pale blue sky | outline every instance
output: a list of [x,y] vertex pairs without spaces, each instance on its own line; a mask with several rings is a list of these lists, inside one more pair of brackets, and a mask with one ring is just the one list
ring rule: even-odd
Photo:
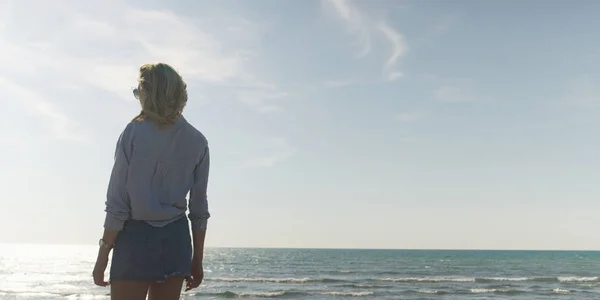
[[212,158],[209,198],[212,213],[207,246],[283,247],[599,249],[600,173],[600,48],[599,1],[191,1],[4,1],[0,1],[0,52],[1,146],[3,194],[0,204],[0,241],[94,244],[102,232],[104,202],[116,137],[140,108],[131,94],[139,64],[163,60],[177,68],[188,82],[190,101],[184,115],[210,139]]

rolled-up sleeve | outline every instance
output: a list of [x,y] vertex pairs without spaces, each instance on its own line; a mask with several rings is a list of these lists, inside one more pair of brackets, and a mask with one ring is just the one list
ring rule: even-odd
[[104,228],[108,230],[116,230],[120,231],[123,227],[125,221],[130,218],[131,210],[129,200],[126,189],[129,162],[132,152],[131,129],[131,124],[129,124],[120,135],[117,143],[115,152],[114,163],[111,174],[107,191],[106,209],[106,216],[104,224]]
[[202,156],[194,171],[194,183],[190,191],[189,206],[189,214],[188,216],[191,222],[193,229],[206,229],[208,219],[210,218],[210,214],[208,208],[207,193],[207,189],[210,165],[209,147],[207,145]]

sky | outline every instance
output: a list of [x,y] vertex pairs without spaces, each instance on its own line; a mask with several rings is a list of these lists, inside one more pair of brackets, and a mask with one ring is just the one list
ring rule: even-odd
[[23,1],[1,0],[0,5],[0,147],[2,194],[0,201],[0,243],[96,244],[103,231],[104,204],[117,136],[140,108],[131,92],[141,63],[166,62],[177,68],[188,84],[189,102],[183,115],[207,136],[211,150],[211,171],[208,195],[211,214],[206,244],[210,247],[392,248],[441,249],[600,249],[600,200],[600,51],[598,1],[406,1],[376,0],[136,1]]

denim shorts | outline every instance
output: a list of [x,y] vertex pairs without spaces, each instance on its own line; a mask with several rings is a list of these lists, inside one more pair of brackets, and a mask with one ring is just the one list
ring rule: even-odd
[[190,275],[191,270],[192,246],[187,217],[183,216],[181,218],[162,227],[154,227],[144,221],[130,220],[126,221],[123,228],[118,235],[114,245],[110,271],[110,281],[128,280],[162,282],[173,276],[185,277]]

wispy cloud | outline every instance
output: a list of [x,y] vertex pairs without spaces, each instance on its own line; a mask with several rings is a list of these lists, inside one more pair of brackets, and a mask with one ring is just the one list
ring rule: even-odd
[[0,96],[8,101],[17,101],[24,109],[43,121],[45,125],[44,127],[49,129],[50,133],[53,138],[75,141],[87,141],[88,137],[82,133],[77,123],[66,115],[60,108],[29,89],[5,78],[0,77]]
[[411,45],[415,48],[431,42],[435,40],[439,37],[447,33],[460,19],[458,15],[449,14],[435,21],[418,37],[412,41]]
[[244,50],[229,50],[225,49],[222,41],[218,40],[216,34],[211,34],[208,29],[201,28],[192,21],[169,11],[157,11],[137,9],[133,9],[124,15],[125,27],[130,29],[127,34],[133,37],[145,51],[148,60],[168,59],[173,65],[177,66],[190,78],[208,82],[218,82],[238,76],[243,71]]
[[371,49],[371,28],[369,28],[369,23],[370,21],[364,13],[353,4],[346,0],[324,0],[325,4],[330,6],[341,20],[345,23],[347,31],[355,37],[355,46],[359,48],[358,57],[362,57],[370,53]]
[[288,159],[294,155],[296,151],[295,147],[289,144],[285,139],[281,138],[274,138],[266,143],[262,154],[258,154],[246,160],[243,167],[250,168],[257,168],[272,167],[279,163],[284,161]]
[[385,66],[385,70],[387,74],[387,79],[391,81],[401,77],[402,73],[396,70],[396,67],[402,55],[406,54],[407,48],[405,44],[403,36],[394,29],[388,25],[382,22],[381,21],[377,28],[381,31],[390,43],[392,47],[392,53],[386,62]]
[[325,6],[334,12],[335,16],[345,24],[347,31],[355,37],[355,41],[360,50],[357,56],[362,57],[368,55],[372,49],[372,41],[376,38],[382,38],[388,44],[391,51],[383,66],[384,75],[387,80],[392,81],[402,77],[402,73],[399,69],[399,60],[408,50],[404,37],[401,33],[387,23],[386,20],[368,14],[357,6],[352,0],[323,0]]
[[[45,7],[45,14],[56,16],[48,26],[55,26],[57,30],[49,30],[44,26],[26,28],[28,38],[20,37],[16,29],[35,20],[15,20],[3,33],[13,33],[0,35],[0,65],[16,72],[34,74],[38,73],[55,74],[60,71],[61,77],[48,77],[58,85],[87,85],[112,93],[126,99],[131,99],[130,86],[134,85],[139,66],[144,63],[163,61],[175,66],[187,81],[214,84],[236,84],[248,86],[254,84],[244,79],[254,76],[252,70],[245,65],[253,58],[256,44],[253,24],[246,20],[214,16],[200,20],[188,18],[168,10],[143,9],[123,3],[97,3],[88,6],[68,6],[60,5]],[[27,5],[20,2],[14,2],[18,9],[22,15]],[[261,90],[263,86],[253,85],[253,90]],[[273,91],[268,88],[265,93]],[[239,100],[247,101],[247,97]]]

